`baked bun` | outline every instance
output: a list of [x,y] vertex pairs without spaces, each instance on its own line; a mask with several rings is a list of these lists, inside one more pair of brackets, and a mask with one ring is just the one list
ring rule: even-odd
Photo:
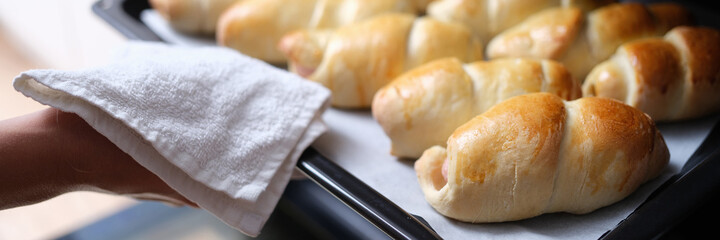
[[304,29],[331,29],[347,25],[382,13],[399,12],[415,14],[419,11],[417,7],[423,1],[409,0],[244,0],[233,6],[222,14],[218,24],[218,31],[216,37],[219,45],[230,47],[250,56],[275,64],[285,63],[284,55],[276,48],[282,37],[292,31]]
[[656,36],[661,36],[675,26],[692,24],[692,19],[688,11],[680,5],[671,3],[658,3],[646,5],[638,3],[617,3],[599,8],[586,14],[579,8],[552,8],[544,10],[531,16],[521,23],[499,34],[488,43],[487,50],[487,58],[492,59],[510,57],[526,57],[557,60],[565,65],[576,78],[583,80],[594,66],[610,57],[617,48],[624,43],[641,38]]
[[342,27],[335,31],[319,30],[303,30],[294,32],[284,37],[279,46],[288,59],[290,70],[310,80],[321,83],[332,91],[331,105],[335,107],[348,108],[369,108],[376,91],[404,72],[427,62],[441,58],[454,57],[466,63],[482,59],[482,44],[475,39],[467,28],[461,24],[441,22],[427,17],[417,17],[411,14],[387,13],[353,24]]
[[720,32],[715,29],[703,27],[676,27],[663,37],[647,38],[626,43],[619,48],[613,57],[594,68],[585,81],[583,88],[584,95],[613,98],[644,111],[656,121],[673,121],[700,117],[718,112],[720,108]]
[[149,0],[151,7],[158,12],[161,16],[167,20],[174,29],[184,33],[202,35],[211,35],[215,33],[218,19],[222,12],[235,3],[242,0]]
[[550,60],[518,59],[502,59],[490,61],[480,61],[466,64],[454,58],[447,58],[430,62],[405,73],[388,84],[378,91],[373,100],[372,111],[373,116],[391,140],[391,154],[401,157],[418,158],[424,150],[434,145],[444,146],[447,139],[456,128],[500,102],[514,96],[536,92],[549,92],[568,100],[579,98],[581,94],[580,85],[561,64]]
[[544,213],[563,212],[578,214],[588,213],[621,200],[633,192],[643,183],[658,176],[669,162],[669,153],[663,138],[649,117],[637,109],[614,100],[603,98],[584,98],[567,102],[553,94],[545,93],[533,93],[512,98],[497,105],[458,128],[447,141],[447,149],[437,146],[428,149],[415,164],[418,180],[428,202],[441,214],[461,221],[477,223],[510,221],[530,218]]
[[567,1],[553,0],[443,0],[431,3],[428,8],[428,15],[437,19],[448,22],[456,22],[464,24],[469,27],[474,34],[479,37],[482,42],[486,43],[493,37],[499,33],[513,26],[518,24],[533,14],[545,9],[555,7],[577,7],[585,11],[589,11],[616,1],[612,0],[571,0]]

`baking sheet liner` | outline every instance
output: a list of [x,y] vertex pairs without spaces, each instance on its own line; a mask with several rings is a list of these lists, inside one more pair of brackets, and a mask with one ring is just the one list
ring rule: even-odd
[[[343,110],[331,108],[323,116],[330,130],[311,145],[325,156],[332,160],[408,212],[423,217],[439,235],[446,239],[474,239],[481,238],[506,239],[597,239],[605,232],[612,229],[644,201],[649,194],[674,174],[678,172],[705,138],[718,119],[718,115],[676,123],[659,123],[658,127],[666,140],[671,156],[669,165],[661,176],[643,185],[631,195],[619,202],[584,215],[561,213],[546,214],[529,219],[504,223],[476,224],[465,223],[450,219],[439,214],[426,202],[417,181],[413,166],[413,159],[399,159],[390,155],[390,141],[373,118],[369,110]],[[216,45],[212,38],[188,36],[174,31],[165,20],[152,9],[142,11],[141,20],[167,43],[200,46]]]

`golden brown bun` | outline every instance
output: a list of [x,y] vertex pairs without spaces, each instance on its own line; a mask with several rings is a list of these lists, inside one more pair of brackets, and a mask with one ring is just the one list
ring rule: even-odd
[[164,18],[168,21],[173,28],[184,33],[206,35],[210,35],[215,33],[217,21],[222,12],[233,4],[242,0],[149,0],[151,7],[159,13]]
[[622,101],[647,113],[656,121],[670,121],[694,118],[716,113],[720,110],[720,32],[714,29],[701,27],[677,27],[666,34],[664,38],[657,37],[632,41],[621,46],[612,58],[598,65],[588,76],[583,86],[584,95],[613,98]]
[[428,8],[428,15],[443,21],[452,22],[458,22],[466,25],[479,37],[482,42],[486,43],[493,37],[499,33],[519,23],[529,16],[541,10],[553,7],[565,7],[572,6],[577,7],[585,11],[589,11],[598,7],[617,1],[611,0],[501,0],[443,0],[431,3]]
[[491,59],[507,57],[527,57],[558,60],[564,64],[576,78],[583,79],[595,65],[611,56],[618,46],[626,42],[646,37],[663,35],[674,26],[692,24],[691,16],[682,6],[670,3],[661,3],[646,5],[635,3],[616,3],[595,10],[585,14],[578,8],[551,8],[540,12],[529,17],[521,23],[501,33],[491,40],[487,48],[487,56]]
[[532,16],[522,23],[499,35],[488,44],[488,56],[492,59],[510,56],[517,57],[530,57],[542,59],[560,59],[565,53],[575,39],[582,26],[583,20],[583,13],[579,8],[571,7],[561,7],[557,8],[550,8]]
[[272,63],[284,63],[285,59],[282,53],[276,48],[281,38],[286,34],[293,31],[303,29],[329,29],[344,26],[382,13],[393,12],[415,13],[421,11],[416,8],[428,1],[416,0],[244,0],[232,6],[232,7],[222,14],[218,24],[218,31],[216,37],[218,44],[235,49],[247,55]]
[[447,141],[447,149],[437,146],[428,149],[415,164],[418,180],[428,202],[443,215],[466,222],[497,222],[518,220],[554,212],[567,212],[577,214],[584,214],[619,201],[633,192],[643,183],[658,176],[669,162],[669,153],[663,138],[651,119],[641,111],[614,100],[603,98],[584,98],[567,102],[553,94],[543,93],[533,93],[512,98],[497,105],[458,128]]
[[372,109],[373,115],[391,141],[391,154],[400,157],[418,158],[426,148],[436,145],[444,146],[447,139],[456,128],[496,104],[511,97],[523,94],[537,92],[550,92],[570,101],[581,96],[580,85],[561,64],[548,60],[516,59],[504,59],[485,62],[483,61],[465,64],[453,57],[434,61],[408,71],[378,91],[374,98]]
[[407,70],[433,60],[448,57],[455,57],[468,62],[482,59],[482,46],[462,24],[446,23],[424,17],[418,18],[410,14],[389,13],[377,16],[370,19],[340,28],[334,32],[306,30],[290,33],[282,40],[279,47],[286,55],[289,61],[290,70],[310,80],[318,82],[332,90],[331,106],[346,108],[369,108],[376,91]]

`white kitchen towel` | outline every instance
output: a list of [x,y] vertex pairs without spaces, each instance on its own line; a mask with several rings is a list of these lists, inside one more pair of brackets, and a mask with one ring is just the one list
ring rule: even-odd
[[131,41],[121,49],[117,59],[106,65],[78,71],[32,70],[22,73],[13,82],[15,89],[42,103],[80,116],[99,132],[179,192],[228,224],[249,235],[256,236],[273,210],[286,186],[299,156],[326,129],[321,117],[328,104],[330,93],[319,85],[230,49],[219,47],[182,47],[155,43]]

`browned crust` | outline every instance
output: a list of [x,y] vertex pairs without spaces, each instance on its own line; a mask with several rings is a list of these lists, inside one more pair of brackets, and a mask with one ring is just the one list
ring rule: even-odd
[[[463,176],[454,180],[459,184],[462,178],[478,183],[483,183],[494,175],[503,173],[495,172],[499,169],[509,169],[498,165],[514,163],[497,159],[498,154],[508,151],[517,151],[520,147],[528,152],[515,152],[514,155],[527,157],[532,165],[536,167],[543,166],[555,166],[557,161],[560,142],[565,124],[565,115],[564,104],[558,96],[547,93],[538,93],[518,96],[497,105],[478,117],[458,128],[448,141],[449,151],[458,155],[458,161],[455,176]],[[521,169],[527,175],[528,169]],[[527,149],[521,146],[529,146]]]
[[678,35],[682,42],[684,48],[687,49],[687,69],[692,72],[690,81],[695,84],[703,82],[714,84],[720,79],[720,32],[714,29],[703,27],[678,27],[670,34]]
[[[419,159],[420,164],[433,164],[418,169],[425,171],[420,176],[427,199],[438,211],[447,216],[469,222],[491,222],[517,220],[549,212],[564,211],[575,213],[587,213],[620,200],[636,190],[639,185],[659,175],[668,163],[669,153],[661,135],[650,118],[637,109],[611,99],[590,97],[568,102],[550,93],[534,93],[514,97],[501,103],[458,128],[448,141],[447,153],[440,147],[431,148]],[[446,157],[449,161],[446,185],[440,187],[441,163]],[[432,182],[427,182],[428,176],[433,177]]]
[[666,34],[664,38],[650,38],[638,40],[622,45],[611,60],[598,65],[590,75],[584,88],[585,94],[599,96],[605,96],[620,100],[640,109],[651,116],[656,121],[672,121],[698,117],[713,113],[720,109],[720,44],[720,32],[712,28],[680,26],[675,28]]
[[[674,45],[659,38],[653,38],[633,42],[622,47],[628,54],[631,66],[636,74],[636,79],[638,86],[650,88],[662,94],[668,93],[669,87],[679,79],[683,78],[683,72],[680,66],[680,56]],[[646,89],[640,89],[641,92]]]
[[537,13],[531,16],[521,24],[511,28],[492,40],[488,46],[488,58],[514,57],[531,57],[547,59],[558,59],[563,56],[568,47],[574,42],[583,22],[583,12],[578,8],[566,7],[557,7],[548,9]]
[[[569,145],[575,146],[577,151],[581,150],[580,146],[585,142],[592,142],[592,149],[592,162],[585,162],[588,171],[586,184],[591,188],[591,193],[603,188],[610,188],[620,192],[631,192],[638,186],[652,177],[657,176],[658,172],[652,172],[648,170],[659,171],[660,167],[649,165],[659,163],[664,166],[670,156],[655,156],[654,151],[664,151],[656,148],[656,141],[663,141],[656,138],[660,136],[651,118],[639,110],[614,100],[602,98],[583,98],[576,101],[580,110],[579,125],[572,129],[574,142]],[[603,177],[611,168],[610,164],[621,164],[619,175],[621,180],[617,186],[604,186],[606,181]],[[617,153],[622,153],[622,161],[616,161]],[[651,159],[652,156],[665,158],[660,160]]]

